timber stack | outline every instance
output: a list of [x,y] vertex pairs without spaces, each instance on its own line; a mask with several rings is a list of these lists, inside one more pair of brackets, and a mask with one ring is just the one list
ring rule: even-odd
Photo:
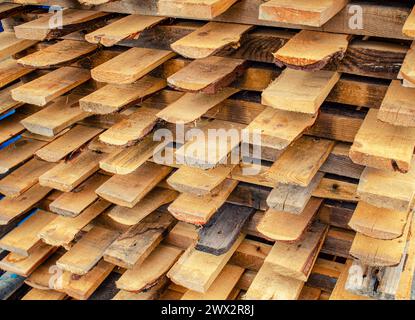
[[280,0],[13,0],[0,2],[0,18],[5,32],[0,33],[0,199],[0,298],[33,300],[90,299],[136,300],[157,299],[299,299],[307,300],[386,299],[410,299],[415,265],[415,222],[413,212],[415,189],[415,51],[415,16],[414,1]]

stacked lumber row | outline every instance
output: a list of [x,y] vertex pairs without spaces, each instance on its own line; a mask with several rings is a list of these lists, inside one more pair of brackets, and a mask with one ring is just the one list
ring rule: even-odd
[[[362,3],[365,12],[376,10],[406,19],[390,22],[399,33],[370,25],[357,31],[347,30],[347,1],[326,1],[324,5],[298,1],[268,1],[255,12],[261,20],[235,21],[235,13],[250,9],[251,1],[159,1],[157,10],[123,0],[109,3],[83,0],[82,5],[99,5],[88,10],[75,1],[58,1],[26,4],[65,4],[61,28],[50,22],[54,15],[36,7],[1,3],[0,16],[6,31],[0,34],[1,115],[13,113],[0,121],[0,143],[22,137],[0,151],[0,193],[5,196],[0,202],[0,248],[6,251],[0,269],[25,277],[24,299],[337,299],[359,299],[364,298],[409,299],[414,269],[412,223],[414,179],[411,165],[414,146],[411,77],[411,7]],[[208,133],[212,128],[238,132],[237,139],[229,137],[218,146],[206,135],[201,139],[183,139],[196,128]],[[234,151],[239,149],[257,150],[248,157]],[[180,17],[215,21],[181,21]],[[259,28],[255,25],[294,28]],[[217,151],[205,155],[209,146]],[[158,162],[170,155],[170,162]]]

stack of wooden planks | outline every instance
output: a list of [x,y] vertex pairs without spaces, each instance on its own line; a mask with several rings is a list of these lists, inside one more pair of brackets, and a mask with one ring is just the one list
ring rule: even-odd
[[[302,0],[151,0],[146,2],[123,0],[12,0],[0,3],[0,18],[5,32],[0,32],[0,198],[0,270],[0,283],[19,274],[3,297],[30,300],[50,300],[251,299],[286,300],[410,299],[415,265],[415,220],[413,216],[415,189],[415,56],[412,41],[415,36],[415,12],[413,1],[394,1]],[[48,11],[44,5],[62,6],[62,11]]]

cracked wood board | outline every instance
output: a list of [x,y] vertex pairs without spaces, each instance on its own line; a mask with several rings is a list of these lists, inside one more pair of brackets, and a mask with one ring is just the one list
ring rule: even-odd
[[125,175],[131,173],[137,169],[154,155],[155,151],[159,149],[160,141],[153,140],[153,135],[149,134],[136,144],[132,146],[125,148],[119,152],[115,152],[104,159],[100,161],[100,168],[108,172],[115,174]]
[[395,266],[401,262],[407,242],[408,235],[412,219],[412,213],[406,224],[403,234],[399,237],[392,240],[375,239],[359,233],[356,234],[350,249],[350,255],[360,260],[365,265],[382,267]]
[[389,240],[395,239],[403,235],[408,216],[408,211],[399,211],[376,207],[363,201],[360,201],[357,206],[348,225],[357,232],[369,237],[378,239]]
[[156,115],[159,110],[145,107],[140,107],[137,111],[132,114],[126,119],[121,120],[100,135],[99,140],[104,143],[109,145],[126,147],[134,144],[138,141],[146,136],[153,128],[156,124],[158,119]]
[[124,233],[119,236],[104,252],[104,260],[116,265],[127,269],[131,269],[143,262],[159,244],[165,237],[176,222],[174,218],[170,214],[158,212],[156,211],[146,217],[137,224],[132,226]]
[[377,118],[382,121],[397,126],[411,127],[415,127],[415,88],[410,88],[402,86],[399,80],[392,80],[392,81],[387,91],[377,115]]
[[278,183],[270,193],[266,199],[267,205],[271,208],[275,210],[286,212],[292,214],[302,214],[303,211],[310,199],[314,190],[318,187],[325,173],[317,172],[316,174],[307,187],[304,187],[286,184]]

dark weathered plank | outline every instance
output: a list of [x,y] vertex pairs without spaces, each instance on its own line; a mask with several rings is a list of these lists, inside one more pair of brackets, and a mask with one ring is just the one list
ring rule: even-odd
[[255,211],[255,209],[226,203],[218,211],[201,230],[199,233],[199,239],[195,249],[216,255],[221,255],[227,252],[238,238],[245,223],[248,219]]

